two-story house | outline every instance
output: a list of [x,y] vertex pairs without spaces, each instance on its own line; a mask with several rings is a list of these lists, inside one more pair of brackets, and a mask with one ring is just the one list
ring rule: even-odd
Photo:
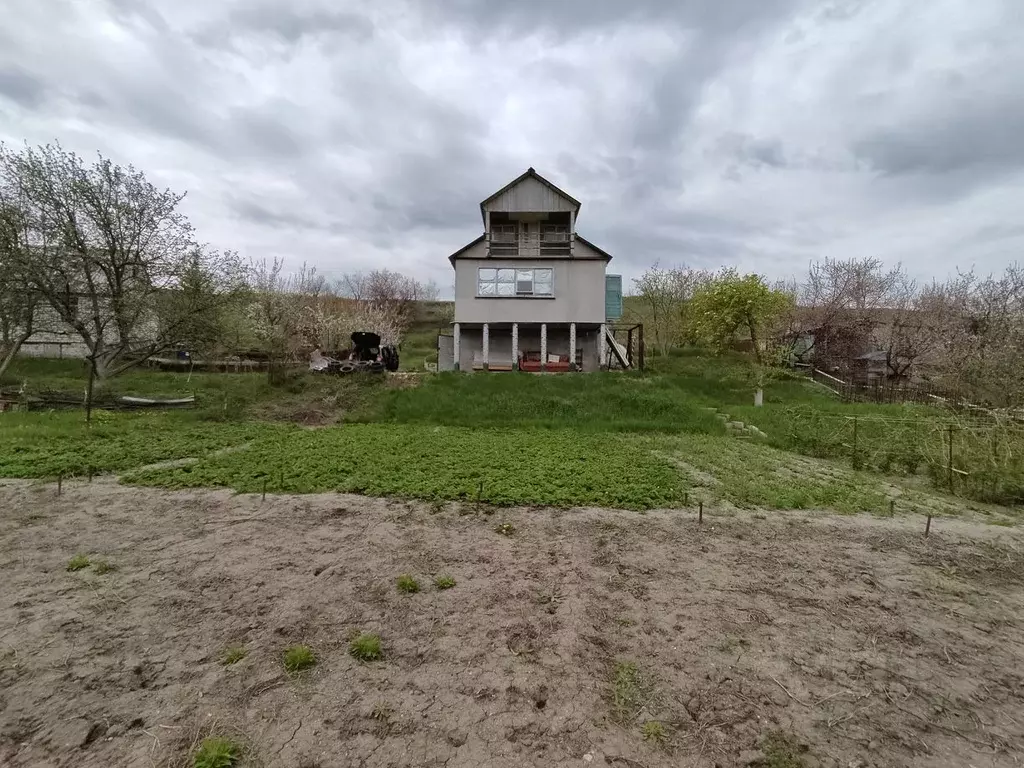
[[612,256],[577,234],[575,224],[582,204],[531,169],[480,203],[484,233],[448,257],[455,271],[455,305],[453,334],[439,342],[439,370],[595,371],[607,366],[608,342],[606,335],[606,267]]

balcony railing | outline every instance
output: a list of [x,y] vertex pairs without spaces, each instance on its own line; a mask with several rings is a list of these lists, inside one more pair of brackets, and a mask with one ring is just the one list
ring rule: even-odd
[[495,231],[491,233],[489,242],[490,256],[546,256],[571,255],[572,249],[572,235],[568,232],[532,232],[524,235],[519,233]]

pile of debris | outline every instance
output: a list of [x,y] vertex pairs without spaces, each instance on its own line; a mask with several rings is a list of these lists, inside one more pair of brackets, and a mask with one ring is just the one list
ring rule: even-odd
[[392,346],[386,345],[382,346],[380,335],[369,332],[354,332],[351,336],[352,348],[338,353],[326,354],[319,349],[314,350],[310,359],[310,371],[341,375],[362,371],[378,373],[386,371],[397,372],[399,365],[398,351]]

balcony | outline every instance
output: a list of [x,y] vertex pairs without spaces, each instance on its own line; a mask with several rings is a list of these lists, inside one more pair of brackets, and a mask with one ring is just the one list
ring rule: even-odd
[[568,257],[572,255],[573,237],[566,227],[547,227],[540,229],[525,230],[509,227],[495,227],[489,237],[489,256],[496,257],[540,258]]

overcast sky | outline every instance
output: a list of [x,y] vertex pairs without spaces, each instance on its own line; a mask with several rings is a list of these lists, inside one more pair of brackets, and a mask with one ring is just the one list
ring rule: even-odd
[[814,257],[878,256],[923,277],[969,268],[999,270],[1024,254],[1024,14],[1021,0],[663,0],[433,0],[429,2],[310,0],[4,0],[0,30],[0,139],[13,143],[58,141],[86,157],[97,151],[145,170],[156,183],[189,192],[185,207],[203,240],[254,258],[282,256],[292,268],[307,260],[329,276],[384,265],[451,288],[452,272],[446,257],[482,232],[478,202],[531,166],[583,202],[578,231],[614,256],[610,270],[632,278],[655,260],[705,267],[733,266],[775,277],[802,273]]

